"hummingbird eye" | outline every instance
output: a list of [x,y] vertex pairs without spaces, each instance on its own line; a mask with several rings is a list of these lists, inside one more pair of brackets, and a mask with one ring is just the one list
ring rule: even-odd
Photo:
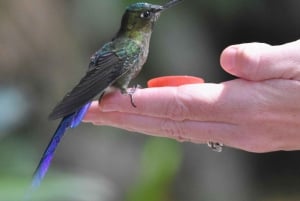
[[151,12],[148,10],[146,11],[141,13],[140,17],[143,18],[149,18],[151,16]]

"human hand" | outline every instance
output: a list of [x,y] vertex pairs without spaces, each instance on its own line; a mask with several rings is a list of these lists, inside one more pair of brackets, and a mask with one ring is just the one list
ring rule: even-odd
[[176,87],[168,87],[139,89],[134,93],[135,109],[130,103],[129,98],[118,93],[109,94],[102,99],[99,106],[97,101],[93,103],[84,119],[85,122],[91,122],[96,125],[107,125],[156,136],[172,138],[181,141],[189,141],[197,143],[205,143],[209,141],[222,143],[227,146],[233,147],[253,152],[265,152],[281,150],[300,150],[300,144],[300,40],[278,46],[272,46],[260,43],[250,43],[231,46],[225,49],[221,56],[221,64],[224,70],[240,78],[218,84],[211,83],[187,85]]

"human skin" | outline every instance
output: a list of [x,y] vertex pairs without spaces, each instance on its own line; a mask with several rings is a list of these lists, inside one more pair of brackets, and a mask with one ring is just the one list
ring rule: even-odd
[[251,43],[229,46],[221,53],[220,62],[223,69],[239,78],[221,83],[212,83],[185,85],[177,87],[166,87],[138,89],[134,94],[134,101],[137,107],[132,107],[128,97],[116,92],[106,95],[98,105],[98,101],[93,102],[84,119],[85,122],[90,122],[96,125],[107,125],[145,134],[176,139],[180,141],[188,141],[196,143],[205,143],[209,141],[224,143],[224,145],[252,152],[266,152],[284,150],[300,150],[300,40],[276,46],[260,43]]

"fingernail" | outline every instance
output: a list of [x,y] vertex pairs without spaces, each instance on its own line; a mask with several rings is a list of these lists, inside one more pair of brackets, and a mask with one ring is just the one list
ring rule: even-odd
[[236,59],[237,47],[233,46],[229,46],[231,47],[228,47],[224,50],[223,51],[221,55],[220,62],[222,67],[228,70],[229,70],[235,67],[236,63]]

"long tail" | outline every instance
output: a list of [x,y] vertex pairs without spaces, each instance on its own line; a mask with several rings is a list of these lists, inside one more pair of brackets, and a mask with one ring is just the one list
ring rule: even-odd
[[35,189],[35,188],[39,187],[40,184],[46,174],[49,167],[52,159],[54,155],[56,149],[67,128],[74,128],[79,125],[81,121],[88,109],[91,103],[87,103],[86,105],[82,107],[79,111],[73,114],[67,116],[62,119],[59,125],[51,139],[46,149],[43,154],[38,166],[37,167],[34,173],[31,186]]

